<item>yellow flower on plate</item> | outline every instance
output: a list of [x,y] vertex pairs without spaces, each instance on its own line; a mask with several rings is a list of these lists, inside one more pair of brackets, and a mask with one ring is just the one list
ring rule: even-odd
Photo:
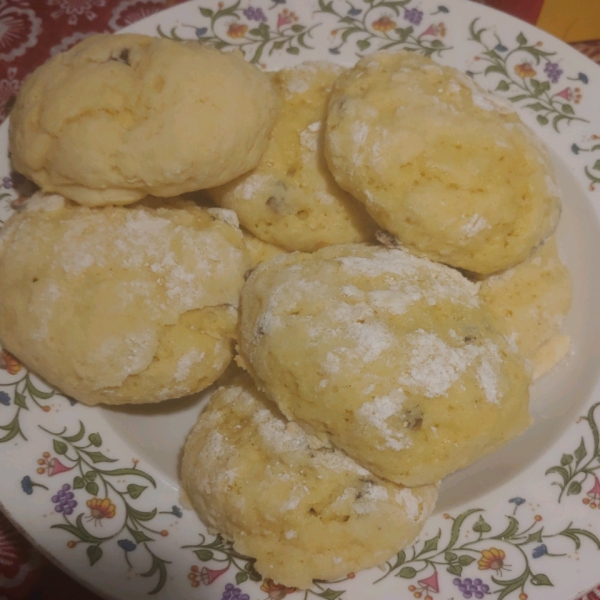
[[479,570],[487,570],[489,569],[497,571],[501,571],[505,564],[504,560],[506,556],[503,550],[492,547],[482,551],[482,555],[478,562]]
[[116,513],[116,506],[111,502],[109,498],[99,498],[95,497],[86,502],[91,514],[90,519],[97,521],[107,518],[109,519],[114,517]]
[[231,38],[235,39],[244,37],[244,36],[248,29],[247,25],[235,23],[231,23],[227,31],[227,35]]
[[525,62],[519,64],[514,67],[514,69],[517,75],[522,78],[535,77],[536,73],[535,69],[533,68],[531,64],[525,61]]
[[383,16],[378,19],[372,23],[372,28],[379,31],[388,31],[395,28],[397,24],[391,19],[387,16]]

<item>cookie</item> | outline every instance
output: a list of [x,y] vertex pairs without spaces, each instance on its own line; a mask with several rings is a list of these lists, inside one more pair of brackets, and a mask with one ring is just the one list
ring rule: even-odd
[[331,170],[341,187],[363,202],[374,220],[412,252],[455,267],[485,275],[506,269],[524,260],[538,244],[554,231],[560,216],[559,193],[545,149],[519,118],[512,107],[482,90],[465,75],[452,68],[440,65],[416,53],[379,51],[360,60],[355,67],[340,76],[332,92],[328,112],[325,150]]
[[210,46],[133,34],[117,35],[102,34],[89,37],[71,49],[55,56],[35,71],[24,83],[11,114],[10,131],[10,150],[14,168],[37,183],[44,191],[56,192],[87,206],[133,203],[149,194],[168,197],[224,183],[253,168],[263,152],[277,112],[277,99],[268,78],[238,53],[222,53]]
[[239,294],[250,265],[240,230],[187,202],[152,200],[129,207],[90,208],[78,206],[57,195],[39,196],[29,199],[24,210],[9,219],[0,233],[0,343],[31,369],[66,394],[88,405],[154,402],[198,392],[215,381],[232,361],[238,315]]
[[327,245],[366,241],[372,238],[376,226],[362,205],[339,187],[328,170],[323,150],[324,123],[328,98],[332,85],[342,70],[339,66],[324,62],[309,62],[271,74],[271,79],[280,99],[282,108],[270,137],[266,151],[255,169],[231,182],[208,191],[216,204],[236,211],[242,225],[259,238],[289,251],[297,250],[310,252]]
[[242,229],[243,238],[251,261],[252,268],[255,268],[259,264],[282,254],[286,253],[285,250],[267,242],[261,240],[246,230]]
[[568,352],[569,344],[559,333],[562,323],[570,308],[572,299],[572,283],[568,269],[562,262],[558,254],[555,236],[553,236],[522,263],[500,274],[489,277],[481,283],[480,295],[483,302],[491,312],[503,320],[509,333],[516,343],[521,353],[534,364],[534,379],[546,372]]
[[337,446],[364,467],[379,476],[409,487],[433,482],[489,453],[523,431],[529,425],[528,405],[530,377],[523,358],[500,330],[495,318],[480,303],[477,286],[449,267],[394,249],[357,244],[328,247],[313,254],[292,253],[261,264],[250,276],[242,292],[239,343],[240,358],[259,386],[289,419]]
[[289,422],[257,391],[248,375],[241,375],[216,391],[186,441],[182,459],[182,486],[196,511],[205,524],[233,542],[237,552],[256,559],[255,567],[261,575],[287,586],[309,588],[313,579],[330,580],[383,563],[415,539],[433,508],[437,497],[437,485],[406,488],[374,476],[343,453],[307,434],[297,424]]

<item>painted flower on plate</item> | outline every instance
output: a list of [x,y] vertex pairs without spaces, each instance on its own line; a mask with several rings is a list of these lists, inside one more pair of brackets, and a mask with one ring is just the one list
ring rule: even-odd
[[0,352],[0,369],[6,370],[9,374],[14,375],[21,371],[22,367],[21,363],[10,353],[3,349]]
[[524,79],[534,77],[537,73],[530,63],[526,61],[514,66],[515,73],[520,77]]
[[86,501],[86,504],[90,510],[90,515],[89,520],[93,520],[97,523],[106,518],[109,519],[114,517],[116,513],[116,506],[111,502],[109,498],[99,498],[95,497]]
[[33,483],[30,477],[29,476],[25,476],[21,481],[21,486],[24,492],[28,495],[32,495],[33,493]]
[[64,484],[61,488],[55,495],[51,497],[51,501],[55,504],[55,511],[68,516],[72,514],[78,503],[74,498],[74,493],[70,491],[72,487],[68,484]]
[[137,547],[137,545],[130,540],[128,539],[122,539],[117,542],[118,546],[122,548],[125,552],[129,552],[134,551]]
[[250,6],[242,11],[244,15],[247,19],[251,21],[266,22],[267,18],[261,8],[255,8]]
[[478,566],[480,570],[493,570],[499,572],[506,567],[505,560],[506,555],[504,551],[494,547],[482,551],[482,555],[478,562]]
[[464,599],[468,600],[475,598],[479,600],[489,593],[490,587],[478,578],[473,579],[469,578],[454,578],[453,583],[458,589]]
[[397,26],[396,22],[389,17],[384,15],[372,23],[372,28],[375,30],[385,32],[393,29]]
[[544,68],[544,71],[548,77],[549,80],[553,83],[557,83],[563,73],[563,71],[557,63],[547,62]]
[[441,21],[440,23],[431,25],[422,33],[420,37],[422,37],[430,35],[436,37],[443,37],[447,34],[446,26]]
[[225,587],[221,600],[250,600],[250,596],[248,594],[242,593],[241,589],[234,586],[233,584],[229,583]]
[[246,33],[248,29],[248,26],[244,24],[231,23],[227,31],[227,34],[230,38],[235,39],[243,38]]
[[268,594],[268,598],[275,600],[281,600],[287,596],[287,595],[295,592],[296,588],[291,587],[287,587],[281,584],[276,584],[270,579],[265,579],[261,585],[260,589]]
[[288,9],[284,9],[278,16],[277,23],[277,28],[290,24],[299,20],[297,16],[293,11],[288,11]]
[[415,8],[405,10],[404,15],[404,19],[410,23],[414,25],[418,25],[421,23],[423,16],[423,12]]

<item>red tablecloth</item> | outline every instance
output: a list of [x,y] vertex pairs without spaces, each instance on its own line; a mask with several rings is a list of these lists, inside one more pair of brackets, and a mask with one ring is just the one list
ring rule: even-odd
[[[0,0],[0,123],[7,117],[24,78],[39,65],[56,53],[67,49],[90,34],[115,31],[166,8],[180,3],[185,0]],[[97,600],[96,596],[83,588],[45,560],[14,528],[0,512],[0,600]],[[600,64],[600,39],[599,41],[574,44],[576,48]],[[584,600],[600,600],[600,587],[584,596]]]

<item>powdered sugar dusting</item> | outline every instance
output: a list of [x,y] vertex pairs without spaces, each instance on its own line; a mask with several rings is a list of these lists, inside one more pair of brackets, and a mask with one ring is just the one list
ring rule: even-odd
[[410,520],[417,522],[420,520],[423,513],[420,501],[410,488],[405,487],[396,491],[395,496],[396,501],[403,509]]
[[270,177],[258,174],[252,174],[244,179],[237,187],[237,195],[244,200],[252,200],[259,190],[265,186],[269,182]]
[[211,207],[206,210],[209,214],[218,220],[222,221],[237,229],[241,228],[240,227],[239,220],[237,214],[233,210],[215,207]]
[[316,454],[314,459],[316,464],[328,470],[339,473],[340,472],[346,472],[353,473],[361,477],[365,477],[370,475],[369,471],[361,466],[341,451],[337,450],[333,451],[323,451]]
[[363,160],[363,155],[362,150],[367,138],[369,131],[369,125],[363,121],[355,121],[352,125],[352,140],[355,149],[353,158],[355,164],[360,165]]
[[303,147],[312,153],[316,153],[318,149],[318,133],[321,128],[321,122],[317,121],[309,125],[307,128],[300,132],[300,142]]
[[[346,273],[352,276],[378,277],[384,275],[395,275],[401,278],[397,300],[391,304],[389,296],[385,301],[383,295],[374,294],[371,298],[379,304],[379,308],[394,305],[400,315],[410,303],[418,301],[423,295],[431,305],[441,299],[446,299],[454,303],[461,303],[474,307],[478,306],[478,285],[472,283],[455,270],[431,261],[413,256],[401,249],[379,249],[367,257],[361,256],[348,256],[336,258]],[[404,299],[400,299],[400,294],[404,294]]]
[[407,336],[407,341],[411,349],[407,374],[401,375],[398,379],[399,383],[417,389],[427,397],[431,398],[445,394],[452,385],[465,371],[480,353],[480,347],[473,345],[462,347],[454,347],[447,344],[435,334],[422,330],[418,330]]
[[486,219],[480,215],[474,214],[469,220],[460,230],[465,234],[468,239],[474,236],[484,229],[490,227],[490,226]]
[[406,397],[402,390],[398,389],[394,393],[387,396],[377,397],[373,401],[364,403],[357,412],[357,416],[363,419],[370,425],[375,427],[386,440],[386,445],[396,451],[406,448],[411,444],[410,440],[405,438],[403,431],[388,425],[387,420],[393,416],[399,415]]
[[488,402],[499,404],[499,399],[503,396],[498,389],[498,377],[497,372],[502,360],[500,354],[496,345],[487,340],[485,348],[487,352],[482,357],[481,363],[478,367],[476,375],[479,385],[484,392]]
[[515,112],[513,106],[506,100],[493,95],[477,86],[469,76],[458,72],[455,77],[466,87],[470,90],[473,104],[482,110],[499,112],[501,114],[510,114]]
[[363,490],[361,496],[353,504],[354,511],[359,514],[366,514],[374,512],[377,508],[378,503],[387,501],[389,497],[389,493],[385,487],[368,482],[365,486],[366,489]]
[[298,78],[288,82],[286,88],[287,92],[291,95],[302,94],[307,92],[310,88],[309,82],[305,79],[301,78]]
[[197,349],[193,349],[182,356],[179,360],[173,377],[175,381],[180,382],[188,378],[194,365],[201,363],[206,353],[201,352]]
[[397,381],[403,385],[414,389],[429,398],[441,396],[447,393],[450,388],[473,364],[476,368],[476,378],[488,402],[498,403],[497,378],[497,369],[502,362],[497,347],[489,340],[483,345],[469,344],[462,346],[452,346],[446,343],[434,333],[419,330],[407,336],[407,341],[411,349],[410,353],[407,373],[400,376]]
[[[237,385],[232,385],[222,389],[220,396],[221,401],[235,411],[249,415],[258,429],[261,441],[279,455],[286,453],[295,453],[304,459],[309,458],[317,468],[338,473],[347,472],[363,477],[369,475],[368,471],[359,465],[343,452],[334,448],[315,437],[308,434],[295,422],[287,422],[276,415],[243,386]],[[216,427],[216,423],[207,425]]]
[[37,192],[29,198],[25,204],[25,210],[28,211],[38,211],[37,210],[50,212],[59,210],[65,207],[66,201],[64,197],[58,194],[46,194],[42,192]]

